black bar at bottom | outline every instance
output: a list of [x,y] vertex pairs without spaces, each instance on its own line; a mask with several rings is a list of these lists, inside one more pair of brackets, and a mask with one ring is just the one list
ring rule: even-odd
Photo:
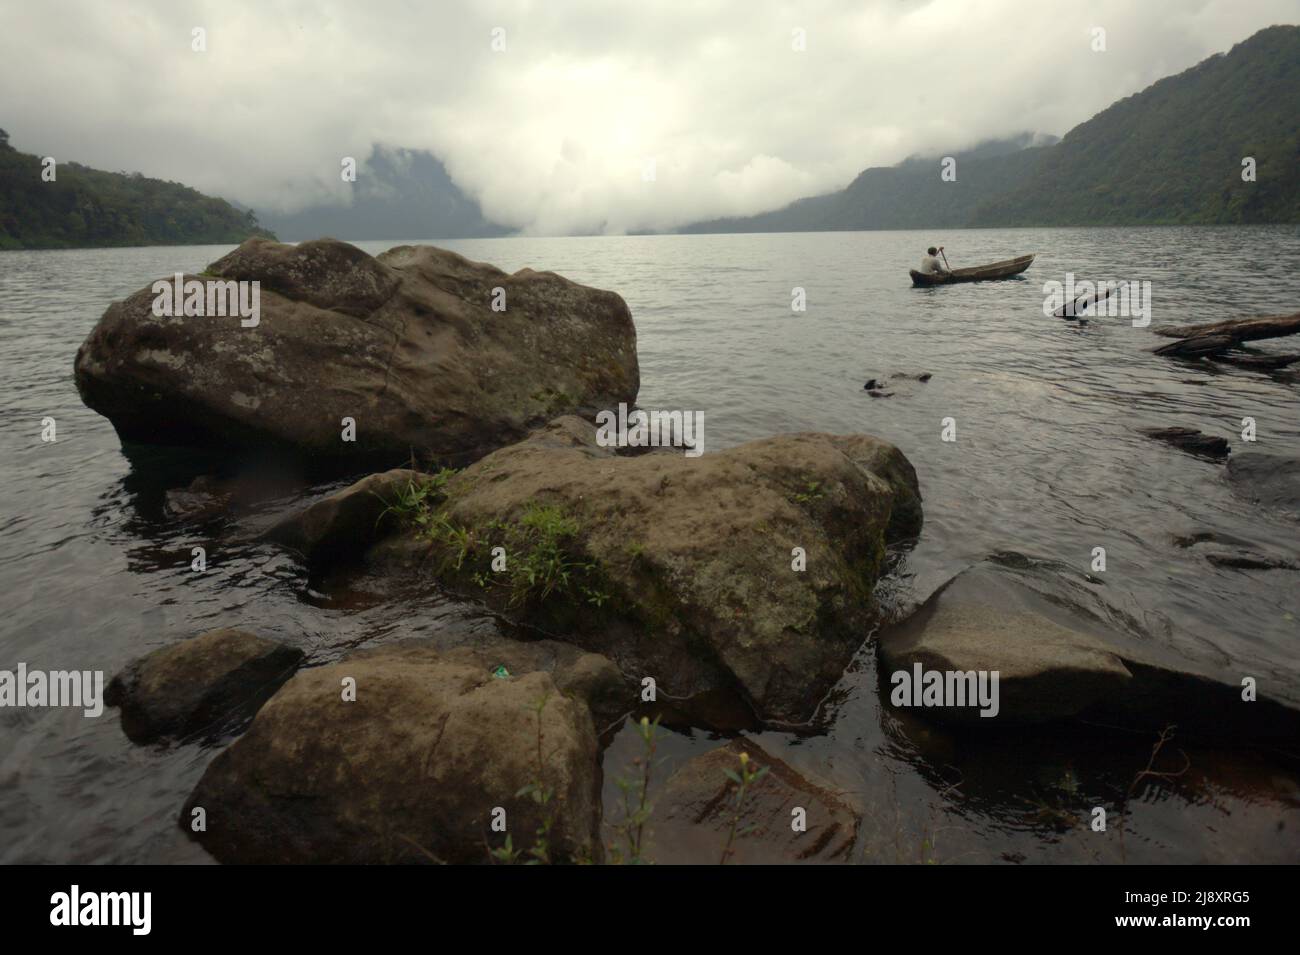
[[[0,867],[0,909],[7,939],[78,932],[84,941],[118,936],[129,944],[149,939],[190,942],[257,941],[284,936],[299,941],[379,940],[395,934],[449,944],[462,933],[516,945],[531,937],[547,945],[578,931],[588,944],[607,944],[619,933],[647,944],[682,936],[757,941],[779,925],[796,932],[847,932],[850,936],[891,926],[922,928],[925,941],[1010,937],[1023,930],[1050,930],[1054,939],[1136,936],[1178,937],[1194,931],[1228,943],[1260,930],[1278,932],[1293,922],[1295,906],[1286,887],[1294,873],[1279,867],[761,867],[713,869],[649,866],[612,872],[580,867],[557,869],[527,867],[283,868],[191,866],[182,867]],[[86,921],[114,921],[118,925],[85,925]]]

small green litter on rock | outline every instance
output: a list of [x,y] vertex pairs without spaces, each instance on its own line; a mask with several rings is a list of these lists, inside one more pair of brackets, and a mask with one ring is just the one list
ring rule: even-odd
[[498,665],[490,671],[494,677],[501,679],[505,679],[510,677],[510,673],[504,665]]

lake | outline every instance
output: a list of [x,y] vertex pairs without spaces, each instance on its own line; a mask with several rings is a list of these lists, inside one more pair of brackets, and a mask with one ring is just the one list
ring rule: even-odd
[[[1176,538],[1209,532],[1238,538],[1259,551],[1296,556],[1297,527],[1233,495],[1219,466],[1149,440],[1138,429],[1184,425],[1271,453],[1300,454],[1300,377],[1175,363],[1149,354],[1164,339],[1120,316],[1073,324],[1043,315],[1045,281],[1149,280],[1153,327],[1295,311],[1300,285],[1300,232],[1293,227],[1066,229],[448,240],[435,243],[510,271],[532,266],[622,294],[637,325],[642,407],[703,411],[707,451],[787,431],[866,432],[894,442],[916,466],[925,502],[925,531],[888,586],[898,607],[917,605],[955,574],[996,552],[1013,551],[1088,572],[1096,547],[1107,551],[1101,598],[1109,611],[1189,659],[1292,682],[1300,662],[1300,573],[1216,567]],[[332,600],[312,589],[295,557],[265,544],[226,547],[205,575],[189,573],[189,552],[216,531],[167,519],[160,494],[193,476],[189,453],[165,448],[126,457],[109,422],[82,406],[72,379],[74,353],[109,303],[176,271],[199,272],[227,246],[0,253],[0,365],[5,388],[0,522],[1,668],[102,669],[108,676],[149,650],[218,626],[239,625],[304,648],[311,662],[325,662],[365,642],[423,633],[478,617],[476,608],[439,596],[399,614],[381,605]],[[1116,799],[1146,762],[1152,739],[1071,741],[1033,736],[1014,746],[963,743],[894,717],[883,706],[869,645],[833,696],[823,733],[761,735],[762,744],[841,789],[864,813],[855,861],[1118,861],[1114,851],[1053,815]],[[125,740],[114,710],[89,720],[76,709],[0,709],[0,862],[210,862],[175,825],[180,806],[217,750],[196,745],[141,749]],[[1300,820],[1300,781],[1295,762],[1247,751],[1197,750],[1187,774],[1169,787],[1146,787],[1135,797],[1124,859],[1145,862],[1295,861]],[[913,290],[908,277],[928,245],[941,243],[953,268],[1037,253],[1028,273],[1004,282]],[[720,743],[716,734],[682,727],[662,747],[670,763]],[[605,751],[606,793],[636,747],[626,728]],[[863,383],[896,373],[932,375],[874,398]],[[1254,446],[1240,436],[1247,416],[1257,422]],[[46,417],[57,422],[57,441],[40,440]],[[806,311],[792,311],[794,289],[804,290]],[[361,242],[373,254],[400,243]],[[950,417],[957,440],[940,439]]]

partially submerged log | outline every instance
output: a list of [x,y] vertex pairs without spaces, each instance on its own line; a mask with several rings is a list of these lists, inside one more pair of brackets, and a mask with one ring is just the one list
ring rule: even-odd
[[1276,370],[1288,367],[1300,361],[1300,354],[1267,354],[1259,352],[1242,350],[1243,351],[1231,351],[1209,356],[1214,361],[1236,365],[1242,367],[1259,370]]
[[1191,358],[1212,357],[1251,367],[1270,368],[1283,367],[1300,360],[1300,356],[1281,356],[1245,355],[1226,357],[1228,350],[1239,348],[1245,342],[1269,339],[1300,333],[1300,312],[1292,315],[1229,320],[1215,323],[1183,326],[1167,326],[1155,329],[1155,334],[1179,340],[1155,349],[1155,354],[1176,358]]
[[1289,316],[1275,316],[1228,320],[1212,323],[1178,326],[1163,326],[1153,329],[1155,333],[1164,337],[1185,338],[1218,334],[1230,334],[1238,342],[1279,337],[1300,332],[1300,312]]
[[1235,346],[1236,342],[1229,335],[1216,334],[1214,335],[1202,335],[1185,338],[1167,345],[1160,346],[1154,350],[1155,354],[1181,358],[1199,358],[1222,353]]

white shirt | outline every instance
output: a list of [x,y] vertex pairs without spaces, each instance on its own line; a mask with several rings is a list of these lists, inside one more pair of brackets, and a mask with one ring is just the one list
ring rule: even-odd
[[941,262],[934,256],[927,254],[922,257],[920,272],[923,274],[934,274],[938,272],[946,271],[942,266]]

